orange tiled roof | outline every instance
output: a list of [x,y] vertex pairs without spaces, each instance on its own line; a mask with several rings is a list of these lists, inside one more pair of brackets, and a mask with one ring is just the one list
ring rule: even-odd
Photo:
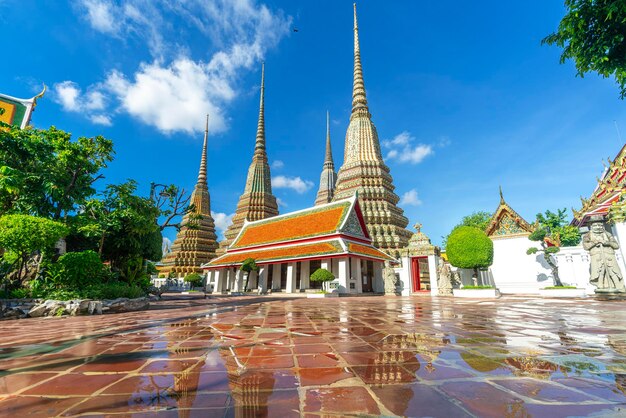
[[349,242],[348,245],[348,249],[349,253],[363,255],[372,257],[377,258],[382,258],[388,260],[393,260],[393,258],[381,251],[371,246],[353,243]]
[[347,215],[352,202],[348,199],[337,203],[313,208],[295,213],[270,218],[248,224],[243,229],[241,233],[229,248],[239,248],[280,242],[325,235],[336,232]]
[[324,242],[289,246],[278,248],[273,248],[242,252],[228,253],[209,262],[207,266],[211,267],[215,266],[240,264],[245,260],[252,257],[258,263],[279,260],[310,257],[318,255],[327,255],[343,253],[344,251],[338,240]]

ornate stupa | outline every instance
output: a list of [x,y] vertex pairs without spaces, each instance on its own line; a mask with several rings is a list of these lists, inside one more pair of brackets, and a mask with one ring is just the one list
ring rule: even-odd
[[372,121],[367,102],[362,71],[356,10],[356,3],[354,9],[354,73],[352,111],[345,141],[344,161],[339,171],[333,200],[340,200],[352,196],[357,190],[366,224],[375,246],[392,254],[398,254],[397,250],[406,246],[412,234],[407,228],[408,220],[403,214],[403,210],[398,207],[399,198],[395,193],[390,170],[384,162],[376,129]]
[[220,244],[218,254],[223,254],[241,230],[245,220],[255,221],[278,215],[278,208],[276,198],[272,193],[270,168],[268,162],[266,147],[264,112],[264,66],[263,64],[260,97],[260,106],[255,148],[251,164],[249,168],[244,192],[240,197],[232,223],[224,234],[225,238]]
[[217,247],[218,247],[214,221],[211,215],[210,198],[207,183],[207,157],[208,135],[208,114],[207,116],[202,154],[198,178],[192,194],[190,202],[194,205],[194,210],[188,213],[183,217],[182,226],[169,252],[163,260],[158,272],[166,274],[173,273],[177,276],[182,276],[192,273],[202,273],[200,266],[214,258]]
[[337,179],[337,175],[335,171],[330,140],[330,130],[329,115],[327,111],[327,122],[326,145],[325,159],[324,161],[323,168],[320,179],[320,183],[315,202],[315,206],[330,203],[333,197]]

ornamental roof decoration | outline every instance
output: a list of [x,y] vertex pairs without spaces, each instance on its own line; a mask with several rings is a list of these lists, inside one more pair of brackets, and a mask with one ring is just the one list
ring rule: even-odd
[[225,253],[204,266],[206,269],[241,264],[246,258],[254,258],[257,263],[279,262],[296,259],[308,259],[332,256],[353,255],[376,260],[393,260],[388,255],[373,246],[364,222],[357,195],[349,199],[312,207],[306,209],[253,222],[246,222],[239,233]]
[[327,122],[326,145],[325,158],[322,172],[320,178],[320,183],[315,202],[315,205],[319,205],[331,202],[333,197],[337,179],[337,175],[335,171],[334,163],[332,153],[330,137],[330,129],[329,114],[327,111]]
[[171,248],[171,252],[164,257],[162,264],[158,271],[165,274],[172,273],[185,275],[191,273],[198,273],[202,271],[201,265],[213,259],[218,246],[214,221],[211,215],[210,198],[207,183],[207,166],[208,126],[209,118],[207,114],[201,161],[197,181],[190,200],[194,207],[194,211],[183,216],[182,226]]
[[350,120],[345,139],[344,160],[338,174],[333,200],[340,200],[351,197],[358,191],[366,224],[375,246],[390,253],[396,252],[407,245],[412,233],[406,229],[408,221],[403,212],[397,205],[400,199],[394,191],[394,186],[389,167],[384,163],[377,131],[371,119],[367,101],[362,69],[356,8],[354,4],[354,62],[352,108]]
[[42,98],[48,87],[44,84],[42,91],[35,96],[29,99],[22,99],[3,94],[0,94],[0,122],[15,126],[24,129],[30,122],[32,113],[35,109],[37,103],[37,99]]
[[572,224],[580,226],[586,223],[589,218],[594,215],[606,215],[613,203],[618,202],[621,196],[626,190],[626,144],[621,149],[614,160],[608,159],[608,166],[606,166],[601,177],[596,179],[597,184],[593,192],[589,198],[585,199],[581,197],[581,208],[578,210],[572,209],[574,217]]
[[421,232],[422,224],[416,223],[414,227],[416,231],[412,236],[409,241],[408,245],[405,250],[404,253],[409,256],[420,256],[433,255],[438,254],[439,248],[432,244],[430,239],[425,233]]
[[500,186],[500,203],[493,215],[490,222],[484,232],[491,238],[500,238],[529,235],[534,230],[533,226],[529,223],[507,204],[503,196],[502,189]]
[[255,146],[252,162],[249,168],[244,191],[239,200],[232,223],[224,233],[224,239],[220,244],[218,254],[223,254],[241,230],[245,221],[255,221],[278,215],[278,208],[276,198],[272,193],[270,168],[266,151],[266,144],[264,114],[264,64],[263,64],[261,81],[259,114]]

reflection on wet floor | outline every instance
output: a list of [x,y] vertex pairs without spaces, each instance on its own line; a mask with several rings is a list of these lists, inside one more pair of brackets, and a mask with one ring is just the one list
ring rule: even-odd
[[168,302],[168,309],[97,317],[34,319],[4,322],[0,343],[0,416],[72,416],[101,414],[180,417],[203,416],[340,416],[344,415],[525,417],[536,416],[626,416],[626,304],[619,301],[502,298],[496,301],[482,302],[435,298],[358,297],[333,300],[234,298],[224,297],[191,304]]

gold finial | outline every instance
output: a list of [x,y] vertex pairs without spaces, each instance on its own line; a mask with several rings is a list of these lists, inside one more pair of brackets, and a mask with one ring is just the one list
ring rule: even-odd
[[331,150],[330,130],[329,113],[327,110],[327,123],[326,142],[326,146],[325,159],[324,163],[327,164],[333,164],[332,149]]
[[423,226],[421,223],[417,222],[414,226],[414,228],[418,233],[421,232],[421,229]]
[[353,90],[352,113],[353,115],[358,112],[370,113],[368,111],[366,95],[364,84],[362,67],[361,62],[358,28],[356,8],[356,3],[354,3],[354,59]]
[[500,202],[500,204],[505,204],[505,200],[503,196],[503,193],[502,188],[503,187],[499,186]]

